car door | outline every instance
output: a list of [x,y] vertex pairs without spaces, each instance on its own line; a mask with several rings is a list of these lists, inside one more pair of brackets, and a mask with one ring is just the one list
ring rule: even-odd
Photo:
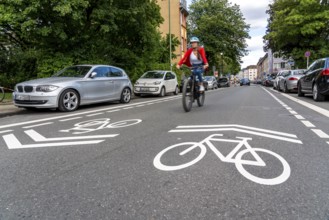
[[113,89],[113,82],[109,77],[110,68],[105,66],[99,66],[101,67],[97,67],[91,71],[91,74],[96,73],[96,75],[92,78],[90,78],[84,82],[83,87],[83,92],[84,96],[88,103],[89,102],[96,102],[102,100],[106,100],[111,98],[112,91]]
[[284,89],[285,83],[286,83],[286,79],[291,75],[292,75],[292,71],[284,71],[280,80],[280,88],[283,89]]
[[116,98],[116,99],[120,99],[121,95],[122,92],[124,88],[127,84],[128,81],[126,76],[123,71],[123,70],[120,69],[115,67],[110,67],[111,71],[110,72],[110,77],[113,82],[114,86],[113,87],[113,92],[112,96]]
[[166,74],[164,78],[165,79],[164,83],[166,88],[166,92],[170,92],[174,91],[173,87],[173,83],[172,74],[170,72],[166,72]]
[[325,61],[323,60],[317,60],[311,65],[305,76],[304,78],[303,76],[302,86],[303,90],[307,90],[311,91],[313,86],[313,82],[318,72],[321,71],[324,65]]

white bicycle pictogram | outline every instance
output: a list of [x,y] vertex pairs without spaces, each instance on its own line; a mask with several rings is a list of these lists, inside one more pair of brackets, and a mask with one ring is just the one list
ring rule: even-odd
[[[224,139],[218,138],[224,136],[221,134],[213,134],[208,137],[200,142],[186,142],[173,145],[166,148],[157,154],[153,162],[154,165],[157,169],[165,171],[171,171],[183,169],[195,164],[203,158],[206,154],[207,150],[207,146],[213,151],[222,162],[234,163],[237,169],[243,176],[252,181],[260,184],[269,185],[275,185],[280,184],[284,182],[289,178],[291,170],[289,165],[285,159],[276,153],[266,149],[258,148],[252,148],[248,142],[253,138],[243,137],[237,137],[236,136],[237,140],[231,139]],[[267,154],[271,155],[277,159],[282,163],[283,169],[282,173],[278,176],[274,178],[269,179],[258,177],[252,174],[244,168],[244,165],[265,167],[267,165],[261,157],[256,152],[268,153]],[[161,162],[161,157],[169,151],[176,148],[181,148],[185,146],[186,149],[179,153],[180,156],[183,156],[194,149],[199,148],[201,153],[194,159],[188,162],[179,165],[169,166],[171,165],[166,165]],[[237,143],[236,147],[226,156],[225,156],[214,146],[212,142],[216,142]],[[246,160],[241,158],[247,153],[251,153],[255,160]],[[242,147],[243,147],[247,148],[238,152]]]
[[73,134],[81,134],[95,131],[108,128],[119,128],[131,126],[139,123],[143,121],[139,119],[134,119],[124,120],[112,123],[110,123],[110,118],[101,118],[99,119],[95,119],[81,122],[74,124],[74,128],[64,130],[60,130],[60,132],[67,132],[74,131]]

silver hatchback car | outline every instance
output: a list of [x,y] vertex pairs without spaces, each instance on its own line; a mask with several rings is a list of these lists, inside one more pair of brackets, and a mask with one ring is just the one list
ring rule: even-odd
[[84,105],[103,102],[114,101],[118,100],[124,103],[130,102],[131,97],[132,85],[130,79],[123,69],[117,67],[105,65],[77,65],[75,66],[67,67],[51,77],[38,79],[24,82],[17,84],[13,93],[14,104],[19,107],[30,108],[57,108],[61,111],[67,112],[76,110],[80,105]]

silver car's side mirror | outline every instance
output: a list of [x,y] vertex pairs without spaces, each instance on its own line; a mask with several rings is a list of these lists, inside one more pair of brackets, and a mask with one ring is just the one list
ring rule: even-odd
[[96,77],[97,73],[96,72],[92,72],[90,76],[90,78],[92,78]]

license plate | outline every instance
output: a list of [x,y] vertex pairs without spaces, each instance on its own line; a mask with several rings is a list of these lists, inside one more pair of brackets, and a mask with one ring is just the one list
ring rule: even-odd
[[30,100],[30,96],[28,95],[16,95],[15,99],[18,100],[23,100],[21,101],[25,100],[23,101]]
[[149,91],[149,89],[147,88],[141,88],[141,91]]

